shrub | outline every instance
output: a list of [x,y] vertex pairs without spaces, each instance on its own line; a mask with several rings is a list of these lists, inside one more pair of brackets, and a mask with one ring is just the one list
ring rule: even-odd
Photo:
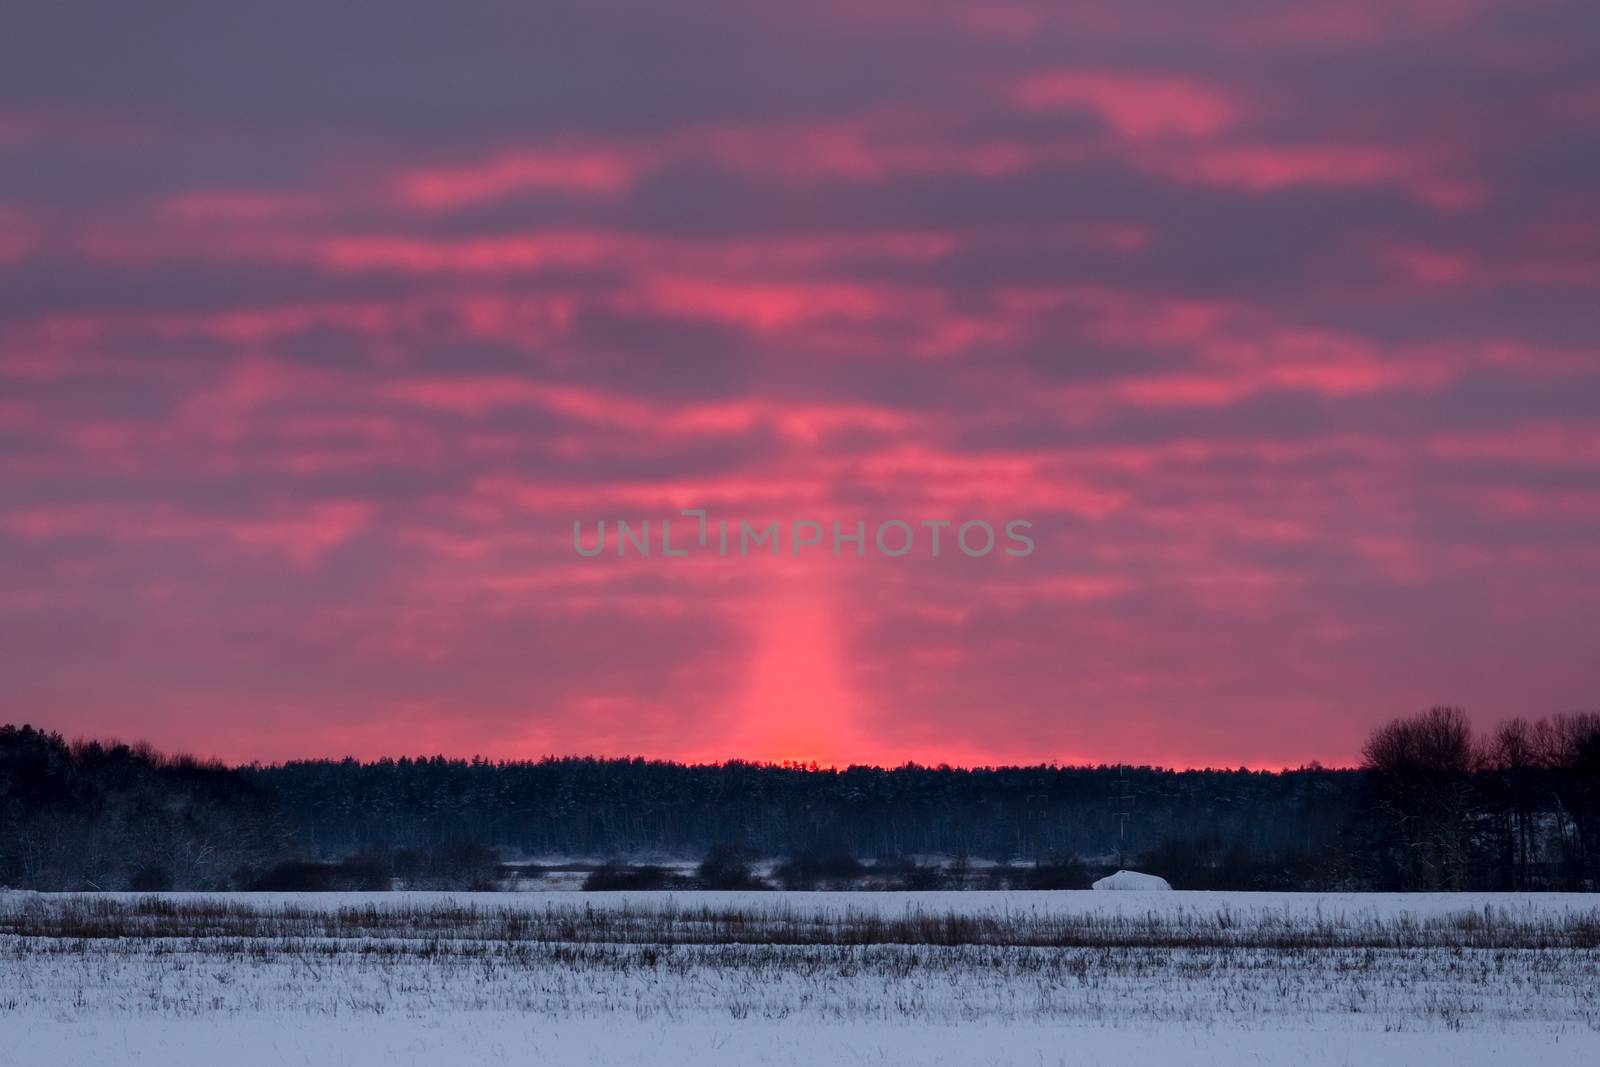
[[1034,890],[1077,890],[1090,888],[1090,879],[1084,866],[1077,858],[1062,860],[1049,860],[1021,872],[1024,887]]
[[302,892],[325,891],[330,888],[330,865],[300,861],[287,861],[276,865],[256,877],[246,888],[251,891],[264,892]]
[[747,849],[740,845],[720,844],[713,847],[699,866],[698,873],[703,888],[725,890],[766,888],[753,874],[752,865],[753,858]]
[[668,888],[669,875],[666,870],[658,866],[649,865],[632,867],[608,863],[597,868],[586,877],[582,887],[586,891],[653,891]]
[[890,876],[890,888],[907,891],[925,891],[941,889],[946,885],[946,877],[941,868],[931,865],[921,865],[913,860],[905,860],[893,867]]
[[786,890],[809,890],[817,888],[843,888],[860,879],[866,868],[852,856],[839,854],[820,856],[812,854],[802,854],[783,861],[773,870],[773,875]]

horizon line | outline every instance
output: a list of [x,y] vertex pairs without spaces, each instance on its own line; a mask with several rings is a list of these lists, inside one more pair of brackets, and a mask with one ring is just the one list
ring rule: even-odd
[[129,740],[116,736],[69,735],[59,729],[31,724],[0,722],[0,726],[59,736],[72,748],[94,744],[104,748],[122,747],[147,751],[169,761],[186,760],[233,769],[271,769],[302,763],[351,761],[365,765],[406,760],[417,762],[443,759],[449,762],[513,765],[572,760],[664,764],[693,769],[739,765],[765,769],[839,773],[855,769],[886,771],[909,769],[966,771],[1127,769],[1169,773],[1208,772],[1286,773],[1300,771],[1359,771],[1357,764],[1326,763],[1316,757],[1296,763],[1227,765],[1123,760],[1078,760],[1042,759],[1035,762],[938,760],[934,761],[909,757],[898,762],[777,759],[732,755],[718,758],[706,756],[680,757],[636,753],[608,754],[597,752],[544,752],[536,756],[491,756],[477,750],[470,755],[452,755],[441,751],[359,756],[352,753],[292,756],[278,759],[235,759],[179,748],[167,749],[145,738]]

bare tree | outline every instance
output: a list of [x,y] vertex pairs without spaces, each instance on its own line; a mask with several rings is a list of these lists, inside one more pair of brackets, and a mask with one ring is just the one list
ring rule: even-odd
[[1466,886],[1470,856],[1470,818],[1473,807],[1473,773],[1481,764],[1469,721],[1460,708],[1434,707],[1415,717],[1391,721],[1375,730],[1363,748],[1363,768],[1371,777],[1373,806],[1388,825],[1387,856],[1404,888],[1460,890]]

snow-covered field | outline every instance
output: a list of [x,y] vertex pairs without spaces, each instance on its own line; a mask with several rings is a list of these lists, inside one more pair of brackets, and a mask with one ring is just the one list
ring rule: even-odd
[[1011,892],[1007,893],[318,894],[121,896],[0,894],[0,1063],[13,1066],[92,1064],[587,1064],[1122,1064],[1130,1063],[1465,1064],[1534,1060],[1546,1065],[1600,1063],[1600,899],[1592,895],[1419,895]]

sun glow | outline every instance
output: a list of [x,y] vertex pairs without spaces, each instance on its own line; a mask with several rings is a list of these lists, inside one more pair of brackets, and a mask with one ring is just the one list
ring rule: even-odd
[[757,609],[749,675],[740,705],[741,722],[733,730],[731,756],[765,762],[791,762],[841,766],[867,758],[871,746],[859,728],[863,703],[851,682],[846,648],[851,634],[831,580],[809,568],[796,568],[774,576]]

